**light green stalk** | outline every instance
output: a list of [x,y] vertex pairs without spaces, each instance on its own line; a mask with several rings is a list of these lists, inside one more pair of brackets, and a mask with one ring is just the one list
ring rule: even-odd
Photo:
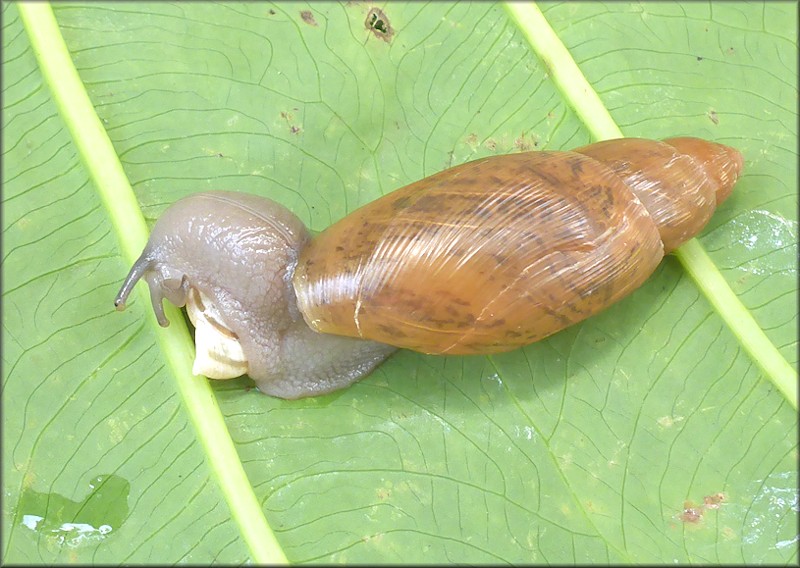
[[[18,9],[43,75],[61,116],[70,132],[97,191],[109,214],[125,259],[129,264],[135,261],[147,241],[148,231],[138,203],[111,142],[91,102],[69,54],[50,5],[45,2],[17,3]],[[194,355],[192,341],[183,319],[177,309],[170,306],[166,309],[172,325],[156,334],[192,423],[235,521],[255,563],[266,564],[286,564],[287,560],[266,520],[231,439],[215,397],[206,378],[192,376],[191,365]],[[146,287],[139,286],[144,302],[149,303]],[[113,308],[113,299],[109,297],[109,309]],[[147,310],[154,323],[155,319],[151,311]]]
[[[731,289],[716,266],[696,239],[692,239],[674,252],[698,287],[708,299],[737,338],[742,346],[763,373],[777,388],[794,408],[798,409],[797,374],[760,327],[751,314]],[[534,51],[546,67],[549,75],[565,99],[596,140],[623,137],[622,133],[595,91],[586,79],[569,52],[549,24],[537,6],[530,2],[507,2],[505,8],[526,38]]]

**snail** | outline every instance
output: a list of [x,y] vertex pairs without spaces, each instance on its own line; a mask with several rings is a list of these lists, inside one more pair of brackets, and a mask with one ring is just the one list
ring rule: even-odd
[[262,392],[284,398],[320,395],[349,385],[372,370],[399,347],[430,354],[490,354],[512,350],[541,339],[597,313],[631,293],[649,277],[665,255],[698,233],[732,190],[742,168],[742,154],[730,147],[696,138],[674,138],[661,141],[627,138],[598,142],[570,151],[536,151],[489,157],[458,165],[392,192],[346,216],[313,238],[296,215],[270,199],[243,193],[216,191],[193,194],[176,202],[157,220],[145,249],[131,269],[114,302],[121,311],[136,281],[145,278],[159,324],[168,325],[162,306],[164,298],[186,310],[195,328],[196,357],[193,373],[221,379],[248,374]]

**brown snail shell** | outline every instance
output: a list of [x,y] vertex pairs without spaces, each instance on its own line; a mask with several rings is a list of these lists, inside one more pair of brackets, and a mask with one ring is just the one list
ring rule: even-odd
[[667,253],[698,233],[730,192],[742,168],[742,157],[734,148],[694,138],[675,138],[662,141],[619,139],[592,144],[569,152],[529,152],[484,158],[457,166],[403,187],[355,211],[312,239],[298,218],[279,204],[253,195],[219,192],[196,193],[173,204],[157,222],[148,243],[117,295],[116,306],[121,310],[135,282],[144,276],[150,288],[153,307],[161,325],[168,325],[161,304],[164,298],[187,308],[198,331],[196,373],[224,379],[247,372],[263,392],[287,398],[320,394],[346,386],[372,370],[398,346],[426,353],[495,353],[513,349],[545,337],[601,311],[641,286]]
[[[308,324],[316,331],[369,339],[427,353],[490,353],[506,351],[534,342],[599,312],[641,286],[666,254],[696,234],[709,220],[718,202],[728,196],[742,162],[734,149],[696,139],[676,139],[664,142],[628,138],[597,143],[569,152],[531,152],[491,157],[463,164],[401,188],[365,206],[322,232],[301,254],[294,279],[298,305]],[[696,155],[684,154],[675,145]]]

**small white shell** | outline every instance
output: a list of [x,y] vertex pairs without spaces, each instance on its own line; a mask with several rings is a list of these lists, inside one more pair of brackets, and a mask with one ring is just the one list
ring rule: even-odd
[[193,287],[188,296],[186,307],[188,315],[195,328],[195,338],[196,354],[192,371],[196,375],[202,375],[212,379],[229,379],[238,377],[248,372],[248,363],[241,345],[236,336],[221,323],[224,319],[219,313],[210,299]]

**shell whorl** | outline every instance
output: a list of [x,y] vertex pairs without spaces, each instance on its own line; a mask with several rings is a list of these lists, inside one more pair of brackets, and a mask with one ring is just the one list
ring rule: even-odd
[[742,158],[728,159],[723,170],[718,162],[729,152],[724,146],[694,139],[676,139],[666,142],[622,138],[585,147],[569,152],[530,152],[486,158],[451,168],[395,191],[359,209],[321,233],[301,255],[293,280],[300,310],[310,327],[320,332],[365,338],[427,353],[489,353],[507,351],[538,340],[597,313],[639,287],[655,269],[665,254],[701,230],[738,175]]

